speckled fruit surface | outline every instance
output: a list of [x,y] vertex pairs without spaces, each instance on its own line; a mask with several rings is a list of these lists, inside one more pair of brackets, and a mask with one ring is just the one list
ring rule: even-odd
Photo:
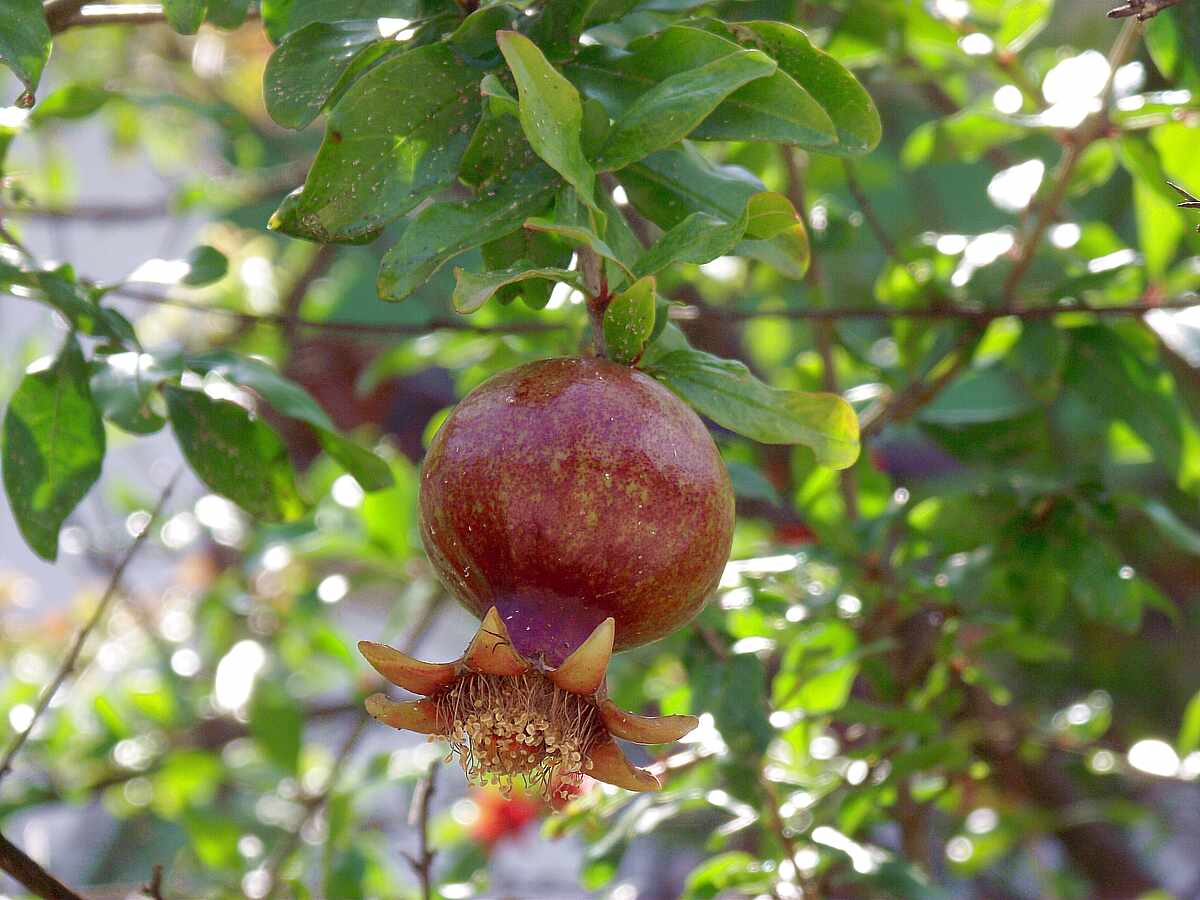
[[429,557],[458,600],[481,618],[491,606],[498,607],[517,652],[555,667],[607,617],[616,619],[616,649],[640,645],[671,633],[695,615],[717,583],[729,554],[734,518],[734,498],[729,477],[713,441],[697,415],[665,387],[640,371],[602,359],[541,360],[492,377],[462,400],[438,431],[423,465],[420,492],[421,533]]

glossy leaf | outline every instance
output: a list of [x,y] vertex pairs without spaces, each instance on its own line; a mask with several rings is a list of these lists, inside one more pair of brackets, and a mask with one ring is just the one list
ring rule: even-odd
[[330,23],[353,20],[403,19],[412,21],[421,18],[423,11],[420,0],[262,0],[262,17],[268,34],[272,41],[279,43],[288,35],[312,23],[319,22]]
[[504,287],[531,279],[543,279],[570,284],[578,288],[581,284],[578,273],[559,268],[541,268],[526,260],[519,260],[508,268],[480,273],[471,273],[460,268],[455,269],[456,285],[452,298],[452,304],[457,312],[464,314],[476,311]]
[[44,15],[41,0],[6,0],[4,14],[0,21],[0,62],[9,68],[26,88],[26,92],[18,101],[18,106],[28,107],[33,105],[33,93],[37,87],[51,48],[51,34]]
[[[700,212],[727,223],[738,221],[751,197],[766,190],[761,182],[747,171],[732,166],[720,167],[703,158],[691,144],[685,142],[681,147],[659,152],[621,171],[619,178],[633,204],[641,214],[668,230],[678,225],[690,214]],[[802,228],[783,231],[775,240],[767,242],[745,240],[737,245],[734,252],[767,262],[789,278],[802,278],[806,270],[808,253],[807,239]],[[804,242],[803,250],[797,246],[798,239]]]
[[220,28],[230,30],[238,28],[245,22],[249,11],[249,0],[208,0],[208,7],[206,20],[211,24]]
[[193,471],[210,489],[229,498],[255,517],[270,521],[289,521],[303,514],[305,505],[296,489],[292,467],[285,448],[277,433],[263,421],[231,401],[212,399],[202,392],[167,386],[165,392],[171,424],[178,443]]
[[31,549],[49,562],[57,558],[59,529],[100,475],[106,444],[104,426],[90,390],[88,368],[74,334],[69,336],[56,359],[32,366],[22,379],[8,404],[3,423],[3,445],[0,451],[5,489],[17,526]]
[[853,75],[833,57],[814,46],[803,31],[785,22],[755,21],[728,26],[730,35],[743,45],[756,47],[777,61],[780,70],[787,74],[812,95],[833,121],[838,139],[835,144],[820,148],[822,152],[850,155],[869,153],[879,142],[882,130],[878,112],[871,97]]
[[170,371],[159,366],[156,360],[148,354],[130,351],[97,358],[90,383],[94,401],[106,420],[129,433],[144,434],[156,432],[165,424],[165,419],[152,406],[152,397],[159,384],[171,375]]
[[604,343],[610,358],[623,364],[632,365],[640,358],[654,330],[656,306],[655,297],[655,280],[653,276],[646,276],[635,282],[626,289],[612,297],[604,313],[603,322]]
[[538,156],[575,188],[584,203],[593,204],[595,174],[583,154],[581,143],[582,104],[577,91],[547,60],[535,44],[526,37],[516,32],[506,31],[498,34],[497,41],[516,82],[519,96],[519,118],[526,137]]
[[859,452],[859,431],[857,417],[847,402],[837,395],[791,391],[774,388],[756,379],[742,363],[717,357],[699,350],[679,350],[657,359],[647,370],[701,413],[724,427],[757,441],[770,444],[803,444],[813,449],[819,462],[834,468],[844,468],[854,464]]
[[331,23],[315,22],[289,34],[269,58],[263,77],[263,93],[267,112],[276,123],[288,128],[303,128],[317,117],[334,91],[339,81],[359,54],[382,40],[376,20],[352,20]]
[[383,227],[453,182],[480,111],[477,99],[478,73],[460,63],[444,44],[424,46],[383,62],[358,80],[338,103],[329,118],[324,141],[303,187],[288,197],[271,219],[271,227],[290,235],[320,242],[362,242],[374,239]]
[[[661,80],[737,52],[738,45],[718,35],[694,27],[674,26],[635,41],[625,50],[599,46],[586,48],[566,70],[584,92],[603,103],[611,115],[617,117],[639,96]],[[692,133],[695,139],[784,141],[818,149],[837,140],[832,121],[817,101],[788,74],[778,71],[742,86],[725,99]]]
[[379,273],[379,294],[385,300],[402,300],[419,287],[445,263],[462,252],[508,234],[530,216],[542,211],[551,202],[557,187],[557,180],[549,169],[539,163],[539,167],[518,172],[510,179],[501,181],[484,190],[484,197],[464,203],[436,203],[421,211],[409,224],[398,242],[385,256]]
[[392,478],[386,462],[341,434],[325,412],[302,386],[289,379],[273,367],[259,360],[223,351],[213,351],[187,358],[187,367],[200,372],[216,374],[235,384],[255,391],[280,414],[302,421],[313,427],[323,448],[368,491],[379,490],[391,486]]
[[632,278],[632,272],[609,245],[595,234],[591,229],[585,226],[564,224],[540,217],[532,217],[524,222],[524,227],[530,230],[554,235],[565,240],[574,245],[588,248],[603,258],[616,264],[626,276]]
[[163,8],[167,21],[171,28],[181,34],[189,35],[197,32],[205,17],[207,10],[208,0],[164,0]]
[[786,235],[792,270],[805,271],[808,261],[808,245],[801,221],[788,199],[779,193],[765,193],[751,194],[736,221],[726,222],[704,212],[692,214],[669,231],[639,259],[633,269],[638,276],[655,273],[673,262],[706,263],[731,251],[744,236],[760,240],[770,240]]
[[638,97],[615,122],[596,160],[597,168],[604,171],[617,170],[648,155],[671,145],[690,134],[727,96],[746,83],[771,75],[777,69],[774,61],[759,51],[750,50],[728,55],[696,68],[668,77]]

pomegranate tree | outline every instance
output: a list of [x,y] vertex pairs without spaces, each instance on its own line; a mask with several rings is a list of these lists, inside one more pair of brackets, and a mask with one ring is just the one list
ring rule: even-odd
[[693,617],[717,583],[729,553],[734,515],[733,491],[716,447],[696,413],[656,380],[635,369],[598,358],[542,360],[496,376],[468,395],[449,416],[435,438],[423,466],[420,493],[421,534],[430,559],[452,594],[483,622],[461,659],[444,663],[423,663],[383,644],[360,642],[362,654],[385,678],[425,699],[398,703],[378,693],[367,700],[368,712],[387,725],[446,738],[472,780],[508,784],[517,776],[563,800],[584,775],[632,790],[658,790],[657,777],[630,764],[613,738],[648,744],[676,741],[698,724],[693,716],[642,717],[619,708],[606,696],[605,675],[611,653],[669,635]]

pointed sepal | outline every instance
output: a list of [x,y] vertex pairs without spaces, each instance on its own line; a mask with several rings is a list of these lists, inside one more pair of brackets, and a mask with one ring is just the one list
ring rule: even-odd
[[468,668],[481,673],[500,676],[516,676],[529,670],[529,664],[514,649],[507,629],[496,608],[492,607],[484,618],[462,661]]
[[604,679],[611,658],[615,633],[615,620],[610,617],[595,628],[591,634],[557,669],[547,673],[547,677],[560,689],[579,695],[592,695],[597,691]]
[[368,697],[365,702],[367,712],[374,718],[382,723],[398,729],[408,730],[423,734],[442,734],[446,731],[439,723],[435,704],[427,700],[396,702],[380,692]]
[[590,753],[591,767],[587,770],[587,774],[599,781],[632,791],[643,792],[660,790],[662,786],[657,777],[648,771],[633,766],[614,741],[609,740],[595,746]]
[[391,683],[418,695],[430,695],[451,684],[457,678],[456,663],[431,663],[418,660],[386,645],[367,641],[361,641],[357,644],[360,652],[376,671]]
[[620,708],[611,700],[606,699],[597,705],[604,725],[613,736],[640,744],[657,744],[670,743],[678,740],[696,728],[700,721],[692,715],[673,715],[657,717],[648,717],[635,714]]

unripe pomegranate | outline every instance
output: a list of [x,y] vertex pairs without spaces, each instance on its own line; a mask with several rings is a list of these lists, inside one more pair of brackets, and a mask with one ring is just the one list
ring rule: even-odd
[[421,532],[430,560],[456,598],[484,621],[461,660],[440,664],[422,663],[383,645],[360,642],[362,654],[386,679],[427,699],[398,704],[379,694],[368,699],[368,711],[388,725],[446,737],[473,781],[510,784],[514,775],[541,786],[578,782],[578,772],[632,790],[658,789],[655,776],[628,764],[612,737],[650,744],[677,740],[697,725],[693,716],[641,717],[620,709],[606,697],[605,673],[612,652],[664,637],[691,619],[717,584],[730,548],[734,504],[731,484],[717,450],[699,417],[667,389],[640,371],[599,359],[552,359],[529,364],[492,378],[467,396],[444,422],[424,462],[420,492]]

